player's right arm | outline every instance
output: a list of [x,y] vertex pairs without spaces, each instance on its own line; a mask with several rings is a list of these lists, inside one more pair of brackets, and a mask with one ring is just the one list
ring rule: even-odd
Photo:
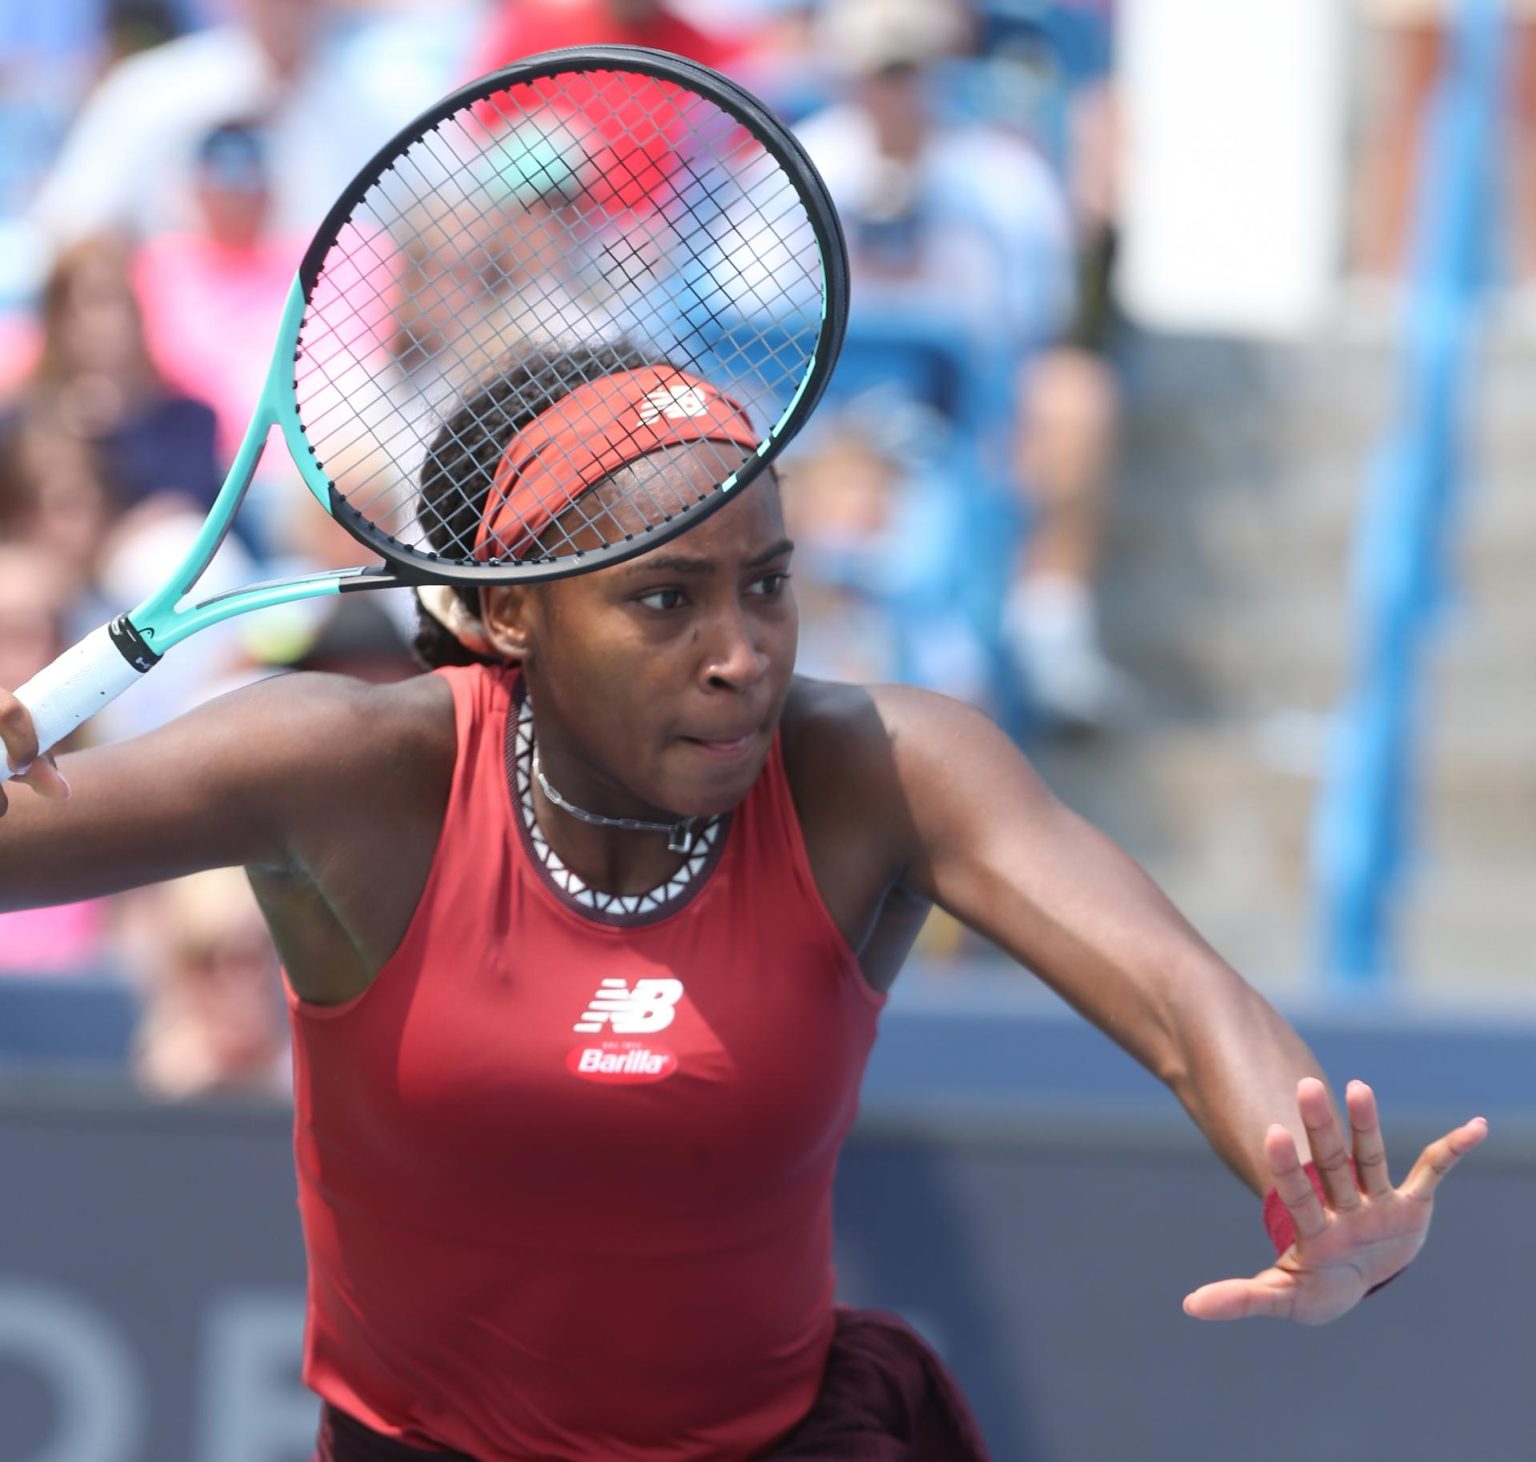
[[243,866],[283,871],[329,865],[341,840],[360,836],[359,819],[379,816],[379,778],[391,769],[393,737],[381,703],[389,690],[325,676],[291,675],[267,680],[221,697],[142,737],[60,758],[57,770],[39,756],[29,714],[14,697],[0,690],[0,740],[11,765],[33,765],[0,795],[0,911],[73,901],[214,867]]

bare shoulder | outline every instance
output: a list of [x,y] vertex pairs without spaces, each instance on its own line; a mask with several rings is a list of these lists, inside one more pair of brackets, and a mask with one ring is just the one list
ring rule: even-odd
[[383,687],[331,676],[292,674],[258,682],[215,699],[142,736],[68,755],[60,763],[75,791],[66,803],[14,796],[0,835],[0,903],[11,908],[65,902],[207,868],[245,865],[279,872],[333,867],[353,856],[349,849],[377,847],[395,829],[429,835],[445,804],[456,758],[451,689],[436,676]]
[[982,711],[935,692],[906,685],[849,685],[796,677],[782,721],[784,753],[792,777],[830,775],[858,780],[903,779],[958,756],[983,750],[992,755],[1012,744]]
[[1023,760],[1008,738],[980,711],[931,691],[900,685],[859,686],[796,678],[781,724],[786,768],[800,819],[810,841],[834,844],[845,850],[854,842],[871,845],[894,871],[906,867],[928,844],[956,790],[1006,759]]
[[797,679],[785,711],[783,738],[786,765],[802,822],[839,825],[845,838],[853,827],[880,841],[902,868],[943,849],[988,838],[1002,808],[1033,818],[1047,810],[1053,801],[1019,747],[982,711],[932,691],[902,685],[852,686]]
[[325,747],[363,762],[426,758],[454,753],[455,736],[452,691],[441,677],[426,674],[387,684],[375,684],[339,675],[299,673],[272,678],[250,689],[272,697],[272,711],[280,719],[293,717],[288,735],[298,734],[308,748]]
[[407,816],[418,807],[429,815],[446,794],[454,760],[455,740],[451,690],[439,677],[424,676],[391,685],[375,685],[336,675],[293,673],[268,678],[216,698],[142,737],[82,753],[65,763],[82,807],[109,819],[128,808],[154,808],[168,829],[214,822],[229,829],[247,829],[264,856],[233,860],[266,862],[294,846],[295,838],[309,843],[344,825],[354,834],[368,817]]
[[210,702],[147,739],[145,744],[163,738],[196,739],[215,763],[228,751],[233,777],[244,777],[259,786],[274,774],[295,778],[300,784],[336,777],[350,782],[353,774],[370,775],[394,764],[425,764],[454,751],[452,693],[439,677],[423,676],[381,686],[337,675],[301,672],[276,676],[248,685]]
[[229,693],[220,700],[245,703],[249,707],[317,723],[335,723],[339,730],[358,718],[385,718],[374,728],[385,735],[428,733],[435,722],[440,728],[445,712],[451,725],[451,691],[440,677],[424,674],[381,685],[334,673],[295,672],[271,676]]
[[884,743],[885,734],[872,687],[816,680],[796,675],[780,721],[785,758],[793,764],[805,761],[817,763],[851,745],[867,751]]

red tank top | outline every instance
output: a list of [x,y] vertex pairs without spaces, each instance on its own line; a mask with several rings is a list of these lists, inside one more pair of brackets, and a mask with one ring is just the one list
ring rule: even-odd
[[402,944],[363,997],[334,1008],[294,1000],[298,1190],[310,1264],[305,1380],[328,1401],[384,1435],[493,1462],[556,1458],[574,1462],[748,1458],[795,1424],[815,1397],[833,1327],[831,1184],[884,998],[871,991],[814,886],[777,742],[751,791],[655,900],[610,900],[582,889],[540,840],[527,793],[529,735],[516,674],[475,668],[440,672],[453,688],[459,753],[441,835],[424,891]]

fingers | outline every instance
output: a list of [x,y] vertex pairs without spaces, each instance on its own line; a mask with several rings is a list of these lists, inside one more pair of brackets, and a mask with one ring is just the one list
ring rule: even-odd
[[1265,1150],[1276,1191],[1291,1217],[1297,1238],[1303,1240],[1315,1237],[1327,1228],[1327,1220],[1322,1203],[1305,1170],[1290,1131],[1279,1124],[1274,1124],[1265,1133]]
[[[40,756],[37,738],[31,717],[24,706],[7,692],[0,691],[0,748],[14,773],[12,780],[24,783],[43,797],[58,800],[68,798],[70,791],[69,784],[57,767],[52,756]],[[6,805],[4,795],[0,792],[0,812]]]
[[1400,1190],[1404,1197],[1425,1201],[1431,1198],[1440,1183],[1465,1155],[1482,1142],[1488,1132],[1485,1118],[1477,1117],[1427,1146],[1421,1154]]
[[31,717],[25,706],[7,691],[0,690],[0,744],[11,768],[19,770],[34,761],[40,750]]
[[57,766],[54,757],[50,754],[38,758],[26,769],[25,773],[17,775],[13,780],[22,782],[40,795],[51,800],[65,800],[70,796],[71,790],[69,782]]
[[1272,1268],[1250,1279],[1230,1279],[1203,1285],[1187,1296],[1183,1303],[1184,1312],[1197,1320],[1226,1321],[1250,1318],[1288,1319],[1292,1317],[1296,1294],[1295,1279],[1283,1270]]
[[1346,1104],[1351,1126],[1354,1158],[1359,1187],[1369,1199],[1382,1198],[1391,1192],[1389,1169],[1373,1090],[1363,1082],[1351,1081],[1346,1088]]
[[1297,1085],[1297,1103],[1307,1133],[1312,1159],[1316,1166],[1329,1206],[1337,1211],[1345,1212],[1360,1206],[1361,1198],[1349,1163],[1350,1156],[1334,1107],[1324,1083],[1315,1078],[1304,1078]]

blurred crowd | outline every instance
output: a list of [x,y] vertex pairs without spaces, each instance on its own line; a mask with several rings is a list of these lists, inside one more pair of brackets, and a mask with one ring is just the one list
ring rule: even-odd
[[[395,129],[452,86],[532,52],[603,40],[658,45],[733,74],[793,124],[834,194],[848,234],[856,299],[845,354],[827,402],[783,466],[803,622],[801,670],[814,676],[915,681],[978,702],[1019,736],[1102,732],[1125,717],[1136,687],[1101,651],[1094,588],[1120,429],[1122,324],[1113,306],[1118,146],[1111,0],[457,0],[55,0],[0,9],[0,685],[15,688],[83,632],[141,599],[192,535],[221,481],[261,387],[282,301],[306,241],[341,186]],[[144,1009],[132,1059],[142,1084],[165,1095],[281,1084],[284,1027],[275,961],[244,879],[219,872],[98,904],[0,916],[0,974],[131,980]],[[251,677],[316,667],[382,679],[410,675],[411,606],[384,594],[338,597],[334,608],[278,610],[196,637],[79,733],[86,740],[132,735]],[[212,571],[212,586],[354,561],[358,548],[289,489],[282,460],[269,460]],[[1371,270],[1396,267],[1394,133],[1384,131],[1371,176],[1385,198],[1362,245]],[[1426,24],[1413,18],[1393,107],[1416,107]]]

